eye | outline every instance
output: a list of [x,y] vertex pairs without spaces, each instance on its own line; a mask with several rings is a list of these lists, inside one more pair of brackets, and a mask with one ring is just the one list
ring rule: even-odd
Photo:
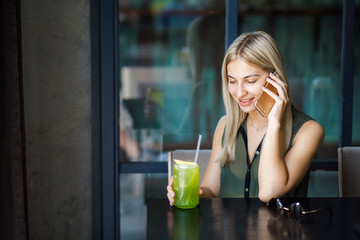
[[248,85],[249,84],[253,84],[257,82],[258,78],[250,78],[248,79],[247,80]]
[[228,78],[228,83],[232,84],[235,83],[237,83],[235,82],[237,81],[232,78]]
[[260,79],[258,75],[254,75],[256,76],[248,76],[250,77],[246,78],[246,82],[249,84],[254,84]]

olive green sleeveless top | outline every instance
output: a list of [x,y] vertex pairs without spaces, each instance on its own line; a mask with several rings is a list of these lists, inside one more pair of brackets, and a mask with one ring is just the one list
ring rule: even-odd
[[[246,137],[247,130],[245,120],[238,132],[235,148],[235,160],[221,167],[220,186],[220,190],[219,197],[224,198],[258,198],[259,187],[258,182],[258,168],[260,159],[261,147],[262,142],[260,143],[253,160],[250,165],[248,164],[247,143],[247,135]],[[288,151],[292,146],[293,139],[298,131],[305,122],[312,119],[308,116],[292,107],[293,124],[293,128]],[[289,198],[300,197],[306,197],[307,195],[310,172],[310,168],[303,180],[295,189],[288,193],[285,197]]]

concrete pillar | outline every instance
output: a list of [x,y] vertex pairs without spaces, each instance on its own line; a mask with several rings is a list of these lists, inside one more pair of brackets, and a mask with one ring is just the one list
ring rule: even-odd
[[30,239],[91,239],[92,222],[91,215],[91,127],[90,28],[90,0],[74,0],[39,0],[27,1],[23,0],[21,4],[21,9],[23,52],[23,67],[26,137],[28,194]]

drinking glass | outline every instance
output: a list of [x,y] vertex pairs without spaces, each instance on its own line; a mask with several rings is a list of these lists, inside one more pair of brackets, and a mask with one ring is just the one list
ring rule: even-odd
[[185,161],[174,159],[173,172],[173,189],[175,193],[175,203],[174,203],[176,207],[184,209],[188,209],[196,207],[199,203],[199,167],[197,163],[189,161]]

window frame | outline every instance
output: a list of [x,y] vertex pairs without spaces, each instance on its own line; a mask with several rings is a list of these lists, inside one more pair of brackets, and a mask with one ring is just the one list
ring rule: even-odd
[[120,239],[120,197],[119,188],[120,184],[119,179],[119,129],[118,125],[119,113],[119,104],[118,61],[118,1],[112,0],[90,0],[91,44],[91,74],[92,88],[91,92],[92,98],[92,199],[92,209],[93,239]]
[[[120,204],[119,181],[119,173],[134,173],[167,172],[167,163],[119,163],[119,89],[118,42],[119,38],[118,27],[118,1],[112,0],[90,0],[91,10],[90,14],[91,22],[91,63],[92,71],[91,75],[92,81],[92,164],[93,216],[93,239],[120,239],[120,217],[119,208]],[[341,80],[341,100],[342,98],[340,117],[341,117],[339,143],[340,147],[352,145],[353,86],[354,78],[354,38],[355,0],[344,0],[343,5],[342,55]],[[233,20],[238,18],[238,0],[226,0],[226,43],[225,48],[227,48],[237,35],[237,23]],[[330,161],[319,161],[319,167],[332,170],[337,169],[337,159],[330,159]]]

